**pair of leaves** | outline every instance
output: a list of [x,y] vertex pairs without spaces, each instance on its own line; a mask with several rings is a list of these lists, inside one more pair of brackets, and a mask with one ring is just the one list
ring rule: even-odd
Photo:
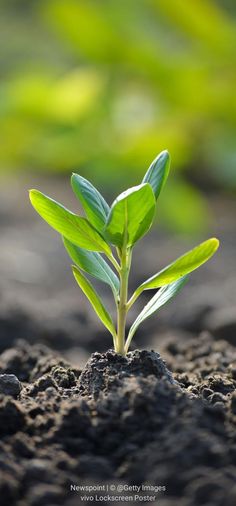
[[[148,318],[174,297],[177,293],[185,284],[188,278],[186,275],[174,282],[161,288],[152,298],[140,313],[130,329],[126,343],[126,350],[127,352],[132,339],[140,324]],[[110,316],[93,287],[89,282],[82,274],[76,266],[72,266],[74,276],[77,282],[89,300],[100,319],[113,336],[114,340],[116,333],[115,328],[112,320]]]
[[[175,296],[175,295],[183,286],[187,280],[187,276],[183,276],[179,280],[164,287],[154,295],[154,296],[144,308],[131,327],[128,336],[126,344],[126,351],[128,351],[129,345],[134,335],[140,324],[148,318]],[[75,278],[80,287],[89,300],[95,311],[104,325],[112,335],[115,341],[116,331],[112,319],[100,299],[100,298],[90,283],[82,274],[76,266],[72,266],[72,270]]]
[[143,290],[158,288],[162,286],[162,289],[158,291],[150,301],[144,308],[135,321],[130,330],[127,340],[127,349],[135,332],[141,323],[148,318],[161,307],[174,297],[176,293],[180,290],[187,280],[187,274],[198,267],[209,259],[214,254],[218,247],[219,243],[217,239],[213,238],[206,241],[181,257],[164,269],[158,274],[154,276],[141,285],[135,293],[137,297]]
[[130,189],[122,193],[114,202],[111,209],[102,196],[91,183],[84,178],[76,174],[73,174],[71,180],[73,190],[81,202],[89,220],[106,239],[113,244],[121,248],[124,246],[132,246],[150,227],[153,220],[155,209],[155,198],[150,184],[144,184]]
[[149,229],[153,221],[155,210],[155,201],[158,197],[163,186],[168,176],[170,164],[170,157],[167,151],[163,151],[152,163],[144,177],[141,185],[132,188],[122,193],[114,202],[111,209],[105,200],[92,184],[84,178],[73,173],[71,181],[74,192],[81,202],[89,220],[97,230],[105,236],[111,243],[120,248],[125,244],[128,247],[133,246]]

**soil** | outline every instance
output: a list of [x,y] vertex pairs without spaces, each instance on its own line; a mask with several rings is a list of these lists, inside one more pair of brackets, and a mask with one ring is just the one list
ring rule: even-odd
[[[214,259],[192,276],[189,283],[176,299],[155,317],[147,321],[136,335],[131,351],[126,358],[117,355],[110,349],[111,337],[104,332],[71,277],[69,262],[58,237],[22,204],[25,200],[25,189],[11,183],[11,193],[2,185],[0,192],[0,353],[0,506],[76,506],[84,503],[123,504],[151,503],[161,506],[236,506],[236,316],[235,305],[236,281],[232,274],[235,269],[235,207],[217,198],[211,203],[218,220],[211,232],[221,239],[221,249]],[[148,248],[140,249],[140,255],[134,257],[134,264],[131,288],[197,242],[177,240],[157,231],[150,238]],[[56,196],[69,206],[71,195],[68,199],[63,180],[55,185],[55,180],[37,184],[45,193]],[[106,486],[106,491],[89,491],[87,501],[81,499],[85,493],[70,487]],[[130,501],[135,492],[127,490],[128,486],[145,485],[146,489],[140,491],[138,500]],[[131,321],[145,302],[145,295],[130,315]],[[109,307],[110,294],[105,290],[102,296]],[[25,183],[25,187],[37,186],[34,181]],[[107,490],[111,496],[104,500]]]
[[[164,488],[156,496],[155,504],[193,506],[203,505],[234,506],[236,502],[236,349],[224,341],[215,341],[207,332],[195,340],[169,340],[165,351],[167,365],[155,351],[136,350],[128,354],[126,358],[117,355],[111,350],[104,353],[94,353],[82,371],[73,367],[43,346],[37,345],[33,346],[23,341],[17,342],[17,346],[2,353],[0,366],[2,374],[14,374],[21,379],[21,391],[16,395],[0,395],[1,471],[0,497],[2,506],[48,506],[64,504],[74,506],[82,503],[79,493],[70,489],[71,485],[100,484],[122,484],[139,485],[144,483]],[[106,504],[117,504],[108,500]]]

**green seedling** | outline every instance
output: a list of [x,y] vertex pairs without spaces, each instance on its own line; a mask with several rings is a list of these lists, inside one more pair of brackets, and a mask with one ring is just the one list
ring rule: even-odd
[[[137,243],[149,230],[153,222],[156,208],[156,202],[168,176],[170,165],[170,157],[168,151],[162,151],[152,163],[144,177],[142,183],[120,194],[110,207],[103,197],[89,181],[77,174],[73,174],[71,180],[72,188],[85,212],[86,217],[75,214],[39,191],[34,189],[30,191],[30,199],[33,206],[42,218],[52,227],[61,234],[64,245],[73,262],[72,269],[75,279],[93,307],[102,322],[112,335],[115,351],[122,355],[126,355],[133,337],[140,324],[163,306],[180,290],[187,280],[187,275],[208,260],[217,250],[219,242],[216,238],[212,238],[202,243],[139,285],[129,299],[128,294],[128,286],[133,250]],[[115,328],[111,315],[105,307],[100,297],[84,273],[88,274],[109,285],[114,297],[117,313],[117,324]],[[155,294],[137,317],[126,337],[126,326],[127,314],[140,295],[147,290],[155,290]]]

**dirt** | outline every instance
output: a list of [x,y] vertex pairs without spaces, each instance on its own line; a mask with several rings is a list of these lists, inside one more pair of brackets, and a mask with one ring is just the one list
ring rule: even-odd
[[[156,495],[155,504],[166,506],[178,505],[185,506],[234,506],[236,502],[236,348],[223,341],[215,341],[210,334],[205,333],[196,339],[169,339],[163,351],[167,359],[166,364],[155,351],[131,351],[126,358],[116,355],[111,349],[105,353],[93,353],[83,370],[74,367],[44,346],[37,345],[33,346],[20,340],[16,347],[7,350],[1,355],[0,374],[14,374],[21,382],[21,389],[17,396],[0,395],[1,471],[0,494],[2,506],[48,506],[64,504],[71,506],[83,504],[79,493],[70,489],[71,485],[100,484],[131,485],[150,484],[162,489]],[[117,504],[110,499],[105,504]]]

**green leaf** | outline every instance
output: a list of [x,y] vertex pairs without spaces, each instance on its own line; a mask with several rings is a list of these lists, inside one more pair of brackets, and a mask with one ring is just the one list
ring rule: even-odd
[[175,296],[175,295],[182,287],[186,282],[188,277],[184,276],[176,281],[160,289],[152,298],[144,308],[139,315],[131,327],[128,335],[127,342],[127,346],[128,348],[132,338],[140,324],[165,304],[172,298]]
[[152,187],[154,194],[157,199],[167,179],[169,173],[170,167],[170,156],[167,150],[160,153],[151,164],[148,170],[143,179],[142,183],[149,183]]
[[74,192],[77,197],[81,203],[83,207],[87,217],[93,226],[100,231],[102,231],[106,223],[107,217],[110,210],[109,206],[103,197],[93,185],[87,180],[81,176],[76,174],[72,174],[71,180],[71,184]]
[[63,206],[37,190],[30,190],[30,199],[33,206],[40,216],[53,228],[77,246],[93,251],[104,252],[110,255],[111,251],[109,246],[105,241],[89,222],[84,218],[78,216],[68,210]]
[[88,251],[75,245],[68,240],[64,237],[62,237],[64,245],[69,255],[75,264],[81,269],[96,278],[102,281],[110,286],[115,296],[119,293],[119,279],[110,267],[99,253]]
[[75,278],[78,284],[90,302],[94,309],[97,314],[104,325],[110,332],[114,337],[116,333],[113,322],[111,317],[104,306],[100,298],[95,290],[91,284],[76,266],[72,266],[72,270]]
[[131,246],[149,230],[153,220],[156,206],[155,199],[151,186],[148,184],[142,184],[126,191],[117,197],[112,206],[109,214],[105,231],[106,236],[111,243],[121,248],[124,244],[127,247]]
[[218,239],[212,238],[204,242],[199,245],[179,258],[161,271],[150,278],[141,285],[140,284],[134,295],[135,300],[139,294],[143,291],[149,289],[153,289],[169,284],[196,269],[201,265],[207,261],[216,251],[218,249],[219,243]]

